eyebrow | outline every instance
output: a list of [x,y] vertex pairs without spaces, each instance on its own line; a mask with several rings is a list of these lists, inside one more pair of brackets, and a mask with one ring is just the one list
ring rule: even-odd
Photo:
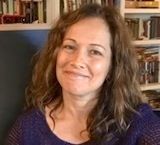
[[66,38],[63,40],[67,40],[74,41],[76,44],[76,40],[75,40],[71,38]]
[[91,43],[93,44],[89,44],[91,45],[100,47],[104,49],[105,51],[106,49],[103,45],[97,44]]
[[[97,46],[103,48],[105,50],[107,49],[102,45],[94,43],[89,44],[92,46]],[[66,38],[63,40],[69,40],[74,42],[77,43],[76,40],[75,40],[71,38]]]

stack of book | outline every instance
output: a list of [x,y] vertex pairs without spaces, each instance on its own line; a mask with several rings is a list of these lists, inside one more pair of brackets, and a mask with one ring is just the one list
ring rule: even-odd
[[146,18],[125,18],[126,25],[128,26],[131,31],[132,36],[134,40],[141,40],[146,39],[144,40],[155,39],[159,39],[160,37],[160,16],[149,16],[151,17],[144,19]]
[[157,47],[149,48],[142,47],[136,48],[137,56],[139,67],[139,82],[142,84],[154,83],[158,83],[159,81],[159,53],[160,49],[157,45]]

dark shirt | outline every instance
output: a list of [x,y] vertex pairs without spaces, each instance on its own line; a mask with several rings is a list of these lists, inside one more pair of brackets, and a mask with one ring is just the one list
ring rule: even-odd
[[[12,128],[8,137],[7,144],[8,145],[75,145],[62,140],[62,139],[58,138],[49,128],[45,118],[44,114],[42,113],[37,109],[33,109],[19,117],[18,119]],[[102,143],[105,145],[160,145],[160,118],[154,114],[154,113],[150,107],[146,104],[141,104],[137,111],[142,115],[134,114],[130,125],[130,126],[125,134],[121,137],[113,137],[113,139],[107,142]],[[100,145],[97,143],[95,143],[91,141],[87,141],[89,142],[82,143],[81,145]]]

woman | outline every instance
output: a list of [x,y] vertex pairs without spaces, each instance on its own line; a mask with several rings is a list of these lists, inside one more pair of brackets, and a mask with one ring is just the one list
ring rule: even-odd
[[51,29],[46,47],[40,52],[36,62],[31,83],[27,90],[27,102],[29,110],[18,119],[10,132],[8,140],[8,145],[76,145],[78,144],[85,145],[156,145],[160,144],[160,120],[152,111],[150,107],[142,102],[141,96],[142,96],[137,79],[138,68],[135,54],[125,25],[119,13],[114,8],[102,7],[96,4],[89,4],[71,13],[65,14],[59,19],[55,26]]

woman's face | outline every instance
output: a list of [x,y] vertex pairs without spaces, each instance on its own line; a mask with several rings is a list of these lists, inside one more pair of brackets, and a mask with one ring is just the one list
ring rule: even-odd
[[111,55],[110,40],[111,38],[108,26],[105,23],[102,19],[98,18],[89,18],[80,21],[71,26],[66,33],[62,44],[59,50],[57,58],[56,71],[57,78],[62,88],[63,94],[67,93],[68,94],[80,96],[85,96],[96,97],[98,94],[108,73],[111,62]]

